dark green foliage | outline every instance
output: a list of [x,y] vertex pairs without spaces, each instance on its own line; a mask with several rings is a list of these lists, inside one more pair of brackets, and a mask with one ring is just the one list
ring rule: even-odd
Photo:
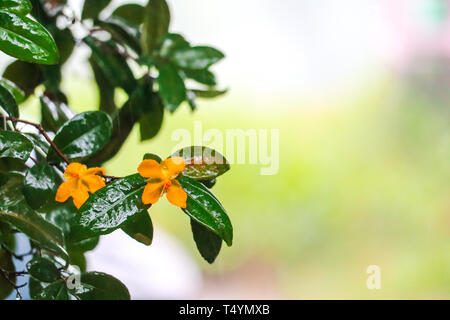
[[[154,182],[135,173],[125,177],[97,176],[101,189],[88,187],[79,174],[65,172],[70,162],[79,162],[89,167],[101,166],[119,152],[137,123],[141,141],[151,140],[158,134],[164,121],[169,121],[170,115],[186,102],[194,111],[197,98],[209,98],[224,94],[224,90],[216,88],[217,82],[211,67],[225,56],[213,47],[192,45],[180,34],[170,32],[170,10],[165,0],[149,0],[145,5],[133,4],[118,5],[109,0],[84,0],[81,17],[71,15],[78,11],[67,8],[67,1],[21,0],[2,0],[0,4],[0,50],[18,59],[7,66],[0,81],[0,300],[16,289],[10,282],[17,283],[14,271],[15,233],[23,233],[29,239],[31,259],[20,273],[29,274],[28,289],[31,299],[71,300],[97,299],[130,300],[128,289],[116,278],[100,272],[86,272],[86,252],[95,249],[101,236],[120,229],[141,244],[150,246],[154,237],[150,205],[143,205],[142,196],[146,184]],[[223,241],[231,246],[233,235],[232,226],[225,209],[209,189],[216,183],[216,179],[230,169],[228,162],[217,151],[204,147],[200,148],[201,155],[192,154],[193,146],[175,153],[184,159],[187,168],[177,177],[187,195],[185,212],[190,218],[194,240],[202,257],[211,264],[220,252]],[[89,62],[99,93],[99,103],[90,111],[78,113],[71,109],[71,103],[61,86],[64,81],[63,66],[80,47],[90,50]],[[39,99],[40,123],[20,118],[20,104],[33,95]],[[73,192],[78,188],[89,188],[89,198],[78,208],[73,204]],[[136,155],[136,169],[142,159],[163,162],[159,155],[149,152],[144,155]],[[128,100],[120,106],[115,99],[117,89],[125,92]],[[55,196],[65,185],[71,193],[68,199]],[[86,29],[83,38],[77,38],[76,28]],[[76,178],[76,184],[60,185]]]

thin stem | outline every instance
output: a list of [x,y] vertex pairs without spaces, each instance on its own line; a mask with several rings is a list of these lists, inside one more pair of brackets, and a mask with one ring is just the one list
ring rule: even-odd
[[24,257],[28,256],[33,254],[33,250],[32,249],[28,252],[23,254],[17,254],[8,248],[6,245],[2,244],[1,243],[1,248],[6,251],[15,258],[19,260],[23,260]]
[[38,129],[38,130],[44,137],[51,146],[60,157],[68,164],[72,163],[56,145],[48,135],[44,129],[40,124],[21,119],[16,118],[2,115],[0,115],[0,119],[10,120],[11,122],[16,123],[22,123],[27,124],[33,126]]
[[27,283],[22,284],[20,285],[16,285],[15,280],[11,279],[18,276],[22,276],[28,274],[28,272],[26,271],[21,271],[17,272],[13,271],[8,271],[2,268],[0,268],[0,274],[3,275],[4,279],[13,287],[16,292],[17,296],[20,300],[22,299],[22,295],[20,293],[19,289],[25,286],[26,286]]

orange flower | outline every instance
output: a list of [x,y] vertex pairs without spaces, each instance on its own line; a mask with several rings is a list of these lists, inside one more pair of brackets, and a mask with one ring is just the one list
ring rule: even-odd
[[55,199],[58,202],[65,202],[71,196],[75,205],[78,209],[89,197],[89,192],[93,193],[105,186],[105,182],[98,174],[106,175],[106,171],[102,168],[96,167],[87,169],[85,165],[78,163],[72,163],[67,166],[63,177],[68,181],[63,182],[59,187]]
[[163,194],[167,192],[167,199],[174,205],[182,208],[186,208],[187,193],[182,188],[180,183],[175,179],[185,168],[184,158],[179,157],[173,157],[165,160],[160,163],[154,160],[143,160],[139,166],[138,169],[139,174],[143,177],[148,178],[147,183],[142,196],[142,202],[145,204],[155,204]]

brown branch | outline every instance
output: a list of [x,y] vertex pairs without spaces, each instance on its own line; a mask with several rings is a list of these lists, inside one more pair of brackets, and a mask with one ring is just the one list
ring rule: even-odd
[[27,285],[27,283],[22,284],[20,285],[16,285],[15,281],[15,277],[19,276],[23,276],[29,273],[26,271],[18,271],[20,272],[12,271],[8,271],[2,268],[0,268],[0,273],[9,284],[13,287],[16,292],[17,298],[21,300],[22,296],[19,290],[21,288]]
[[8,120],[14,123],[22,123],[27,124],[33,126],[38,129],[38,130],[44,137],[51,146],[60,157],[68,164],[72,163],[56,145],[48,135],[44,129],[40,124],[21,119],[16,118],[2,115],[0,115],[0,119]]

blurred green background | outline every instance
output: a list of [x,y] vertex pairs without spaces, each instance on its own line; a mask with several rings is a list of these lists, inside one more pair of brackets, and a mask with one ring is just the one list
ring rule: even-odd
[[[277,175],[261,176],[259,165],[233,165],[232,170],[221,178],[213,189],[229,212],[235,229],[234,247],[224,247],[215,264],[211,266],[202,261],[191,238],[188,218],[166,201],[161,201],[150,210],[156,226],[156,238],[161,227],[181,239],[205,273],[206,287],[200,297],[227,298],[449,298],[450,278],[450,170],[449,166],[450,150],[449,111],[427,97],[402,86],[391,77],[385,77],[362,90],[358,96],[311,105],[312,101],[284,100],[283,108],[272,108],[274,100],[255,108],[245,97],[230,94],[224,98],[201,103],[198,111],[192,114],[186,104],[173,115],[167,115],[161,133],[151,142],[141,143],[136,129],[118,156],[105,165],[108,171],[117,175],[134,173],[139,160],[144,152],[156,152],[163,156],[170,154],[175,143],[171,139],[171,133],[178,128],[193,129],[193,120],[201,120],[204,128],[234,129],[280,128],[280,169]],[[75,77],[64,84],[71,104],[78,111],[88,110],[98,99],[94,84]],[[366,267],[374,264],[380,266],[382,274],[382,290],[368,290],[366,286]],[[23,110],[33,117],[36,101],[30,100]],[[125,99],[119,92],[118,100]]]

